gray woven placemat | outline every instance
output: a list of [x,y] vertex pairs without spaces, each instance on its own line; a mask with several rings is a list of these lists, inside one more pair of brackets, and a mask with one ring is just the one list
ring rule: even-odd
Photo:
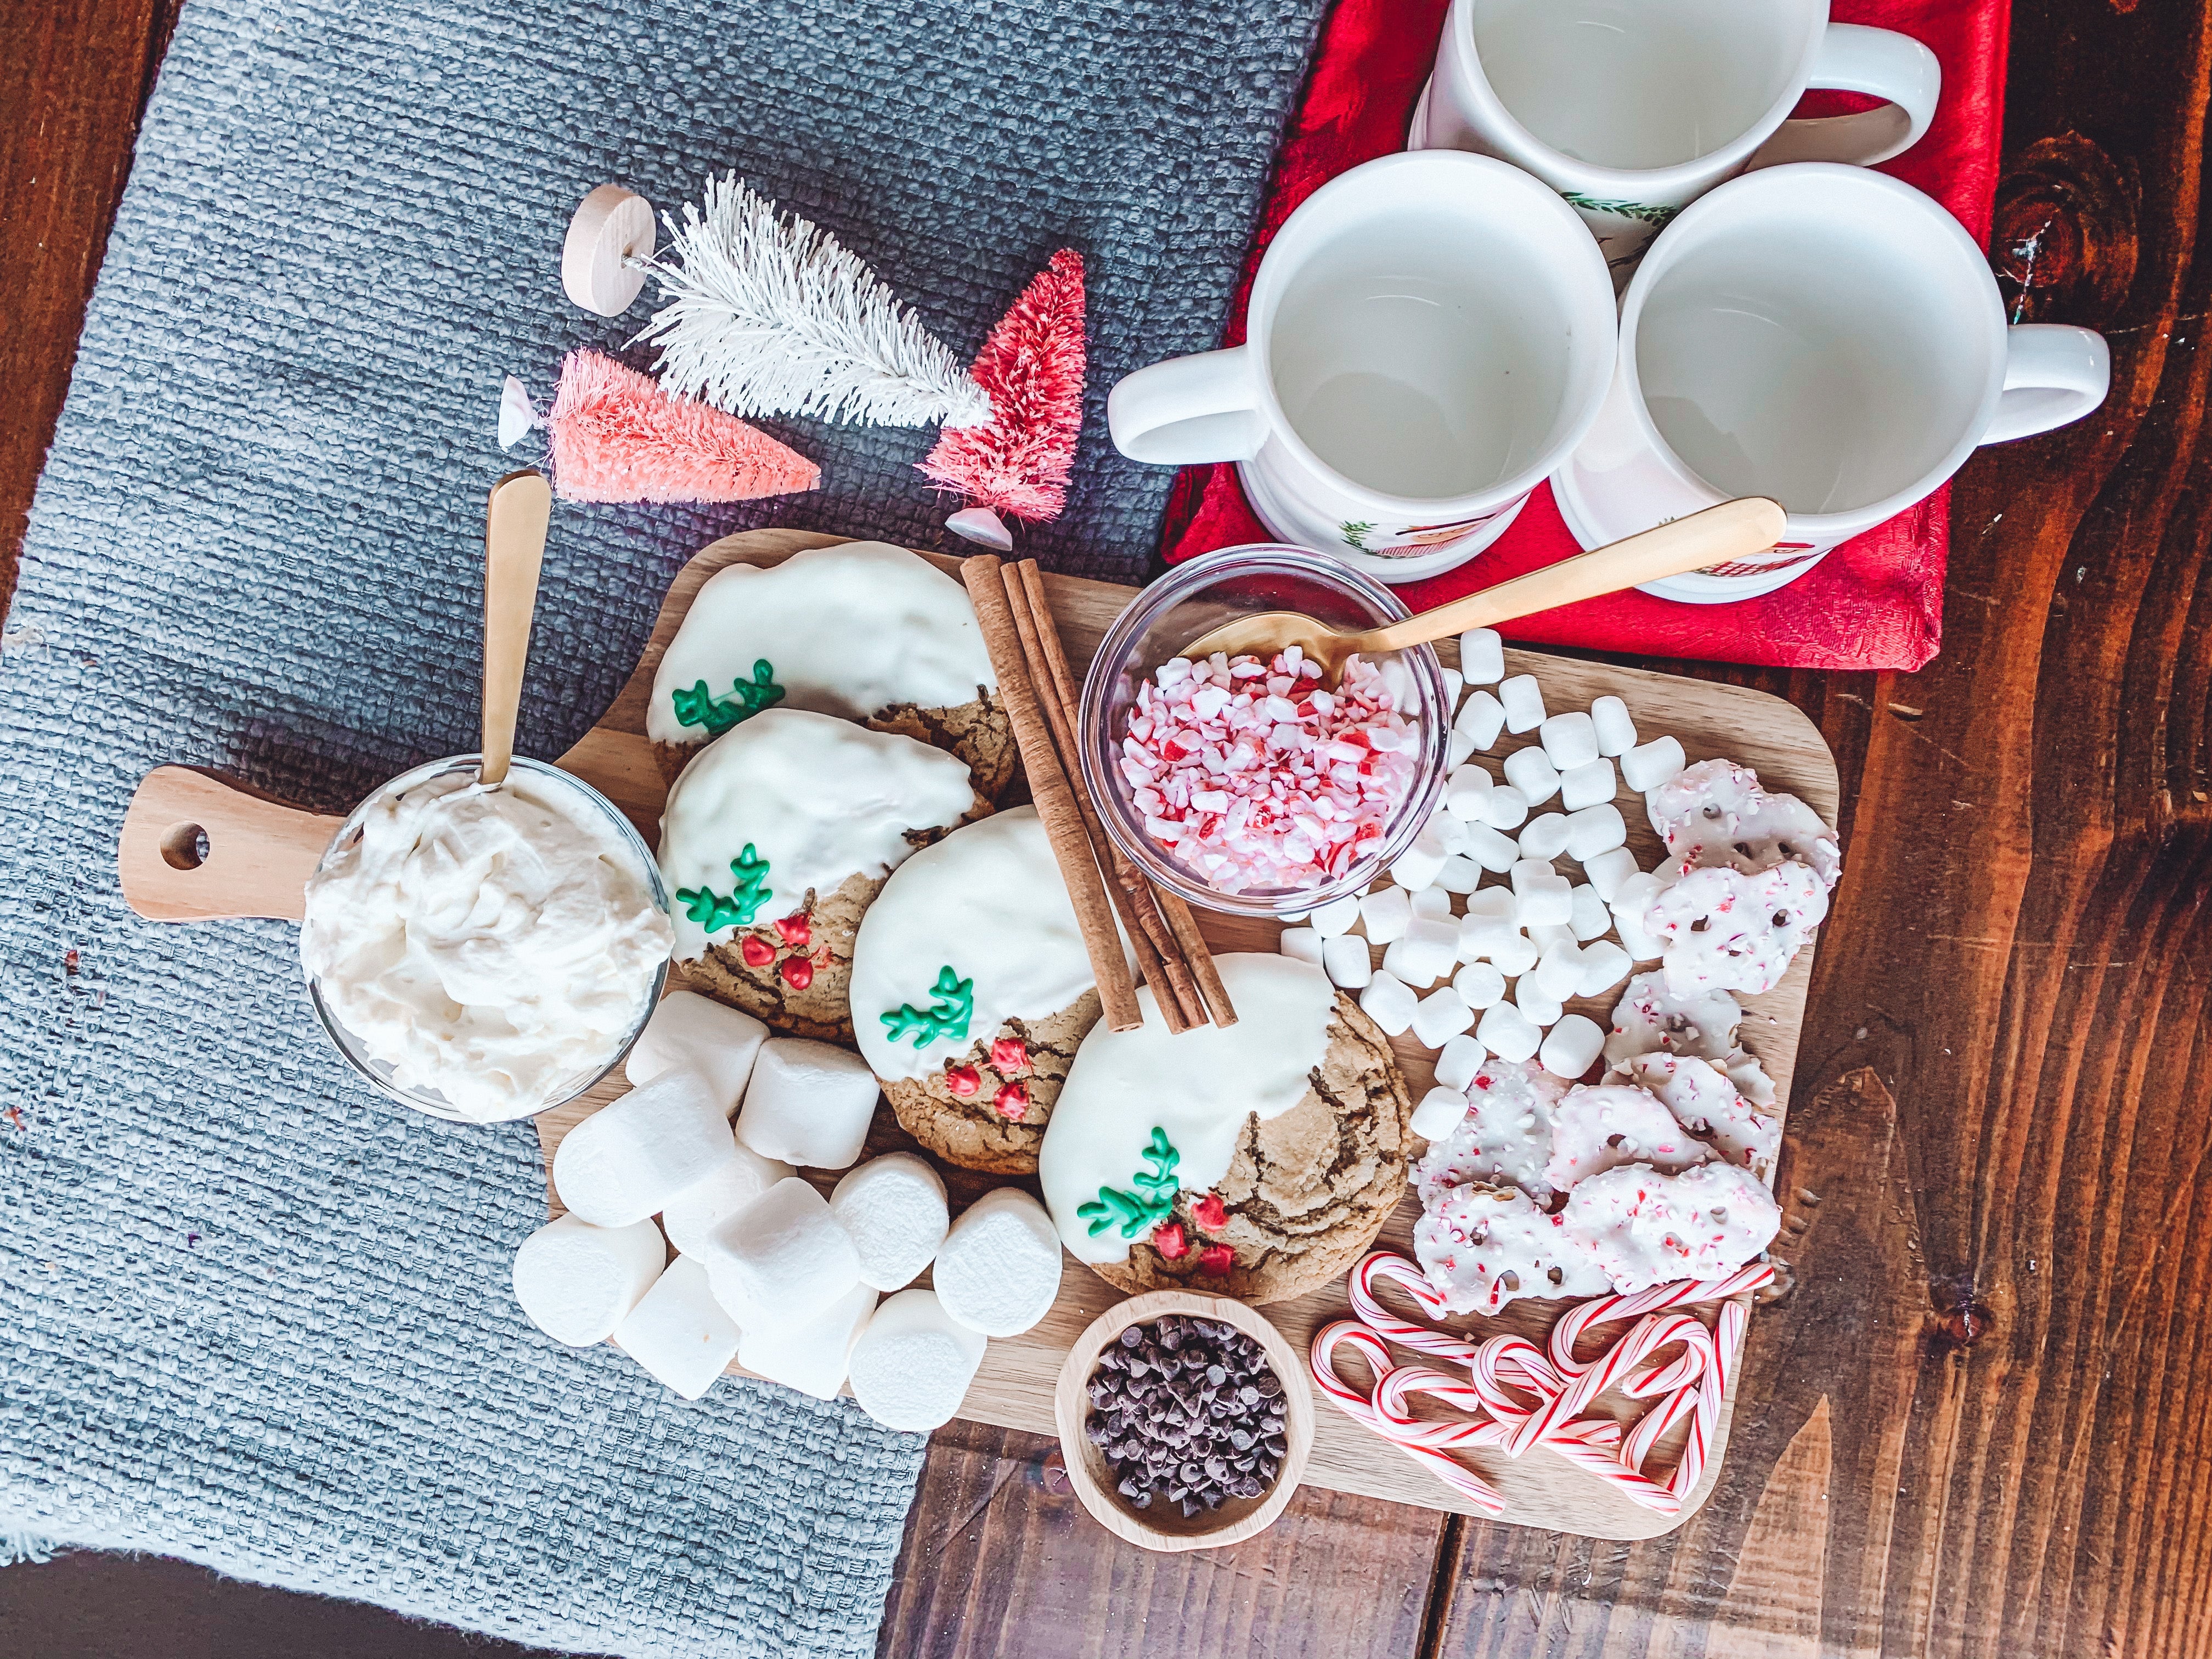
[[[964,355],[1056,246],[1080,247],[1091,269],[1092,412],[1066,518],[1028,544],[1062,568],[1133,578],[1147,562],[1166,478],[1117,462],[1097,416],[1105,386],[1138,362],[1212,343],[1321,0],[981,0],[967,5],[765,0],[741,7],[664,0],[191,0],[161,76],[33,517],[0,681],[0,1534],[166,1552],[261,1581],[351,1596],[544,1644],[625,1654],[850,1654],[870,1650],[922,1443],[878,1431],[851,1409],[734,1381],[688,1408],[611,1351],[561,1351],[526,1327],[504,1287],[509,1252],[543,1216],[531,1129],[450,1127],[386,1107],[343,1075],[312,1022],[286,925],[137,923],[114,890],[114,832],[137,778],[165,760],[223,766],[283,796],[339,809],[407,764],[472,746],[482,499],[509,459],[490,438],[501,376],[520,370],[544,393],[565,349],[628,338],[560,299],[554,269],[565,219],[586,187],[617,179],[671,206],[726,166],[845,237]],[[595,720],[635,661],[669,575],[707,539],[773,521],[933,543],[945,508],[911,472],[931,434],[778,428],[824,465],[825,489],[795,505],[712,511],[561,507],[550,544],[521,744],[556,755]]]

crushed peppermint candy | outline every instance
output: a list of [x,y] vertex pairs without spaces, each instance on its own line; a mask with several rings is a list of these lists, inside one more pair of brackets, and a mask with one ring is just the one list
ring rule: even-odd
[[1121,747],[1121,769],[1149,835],[1220,892],[1310,888],[1341,878],[1383,835],[1412,791],[1419,768],[1419,732],[1402,714],[1380,667],[1356,655],[1347,659],[1337,689],[1323,689],[1321,667],[1294,645],[1267,662],[1251,655],[1169,659],[1140,690]]

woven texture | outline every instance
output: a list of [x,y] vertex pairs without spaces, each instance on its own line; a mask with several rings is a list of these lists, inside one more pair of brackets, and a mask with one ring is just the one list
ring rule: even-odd
[[[191,0],[161,75],[33,515],[0,683],[0,1531],[184,1555],[256,1580],[352,1596],[543,1644],[629,1656],[870,1652],[923,1442],[878,1431],[851,1408],[733,1381],[687,1407],[611,1350],[559,1350],[525,1324],[506,1288],[510,1251],[544,1217],[544,1191],[530,1126],[452,1127],[386,1107],[345,1076],[313,1022],[289,926],[139,924],[115,892],[113,836],[135,782],[165,760],[224,767],[280,795],[338,810],[407,765],[473,747],[483,491],[508,466],[491,436],[502,374],[520,371],[544,400],[565,349],[624,344],[647,313],[605,324],[562,301],[555,273],[566,217],[587,187],[616,179],[670,206],[726,166],[828,226],[877,267],[963,357],[1058,246],[1078,246],[1091,271],[1093,404],[1066,518],[1025,541],[1061,569],[1134,576],[1154,544],[1166,472],[1123,467],[1103,440],[1103,389],[1133,366],[1214,340],[1321,0],[987,0],[945,6],[850,0],[594,5],[535,0]],[[556,509],[520,738],[526,752],[556,755],[592,724],[635,661],[669,576],[712,536],[775,522],[936,544],[945,510],[913,470],[933,432],[872,433],[768,423],[824,466],[824,489],[789,506]]]

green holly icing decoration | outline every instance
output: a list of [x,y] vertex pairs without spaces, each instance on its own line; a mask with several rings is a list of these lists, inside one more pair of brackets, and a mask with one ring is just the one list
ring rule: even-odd
[[932,993],[933,1005],[927,1012],[908,1005],[878,1016],[887,1029],[887,1040],[895,1043],[911,1035],[917,1049],[940,1037],[964,1040],[969,1033],[973,1002],[973,981],[958,977],[951,965],[942,966]]
[[686,905],[688,916],[710,935],[727,927],[751,924],[773,895],[766,882],[769,862],[757,856],[754,844],[747,843],[739,856],[730,862],[736,880],[732,894],[726,899],[706,889],[678,889],[677,898]]
[[1175,1170],[1181,1157],[1160,1127],[1155,1127],[1143,1156],[1152,1168],[1131,1177],[1132,1192],[1101,1186],[1098,1200],[1079,1206],[1078,1216],[1089,1223],[1088,1233],[1094,1237],[1116,1224],[1124,1239],[1133,1239],[1170,1218],[1179,1184]]
[[1631,200],[1595,198],[1581,192],[1569,191],[1561,193],[1571,205],[1586,211],[1605,214],[1662,228],[1681,212],[1680,207],[1649,204]]
[[673,711],[681,726],[704,726],[710,738],[718,737],[755,714],[783,700],[786,690],[774,682],[771,661],[763,658],[754,663],[750,684],[741,678],[733,682],[731,701],[717,700],[710,693],[707,680],[700,679],[690,690],[674,687],[671,692]]

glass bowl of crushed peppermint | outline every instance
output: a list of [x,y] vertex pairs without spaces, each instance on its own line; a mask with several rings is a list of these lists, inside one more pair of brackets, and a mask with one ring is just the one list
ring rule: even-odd
[[1254,916],[1288,917],[1364,889],[1410,844],[1437,803],[1444,779],[1450,710],[1442,666],[1429,646],[1349,664],[1338,687],[1324,687],[1319,667],[1292,650],[1275,658],[1183,659],[1177,653],[1212,629],[1242,616],[1279,609],[1302,612],[1337,628],[1363,629],[1401,620],[1411,614],[1390,589],[1330,558],[1300,548],[1268,544],[1228,549],[1178,567],[1145,591],[1115,623],[1094,658],[1084,687],[1079,751],[1083,776],[1110,838],[1152,879],[1204,908]]

